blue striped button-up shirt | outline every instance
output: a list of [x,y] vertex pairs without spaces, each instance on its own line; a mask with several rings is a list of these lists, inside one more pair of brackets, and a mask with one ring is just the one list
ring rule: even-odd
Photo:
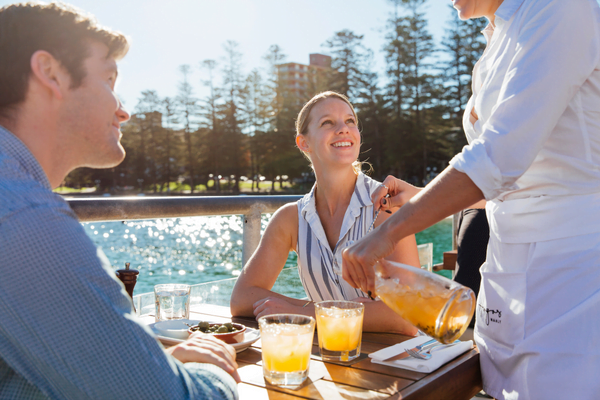
[[297,249],[299,273],[303,285],[308,297],[313,301],[334,300],[350,300],[357,297],[367,297],[366,293],[352,287],[341,277],[342,257],[342,251],[352,242],[356,242],[366,234],[374,218],[374,210],[371,195],[376,188],[382,184],[359,172],[351,200],[343,219],[339,239],[334,249],[331,249],[316,209],[315,198],[316,183],[311,191],[297,202],[299,224]]
[[53,193],[44,171],[25,145],[12,134],[0,126],[0,399],[190,399],[237,398],[237,389],[233,378],[220,368],[209,364],[190,363],[184,364],[165,354],[162,347],[147,327],[137,322],[129,298],[104,257],[99,257],[96,249],[67,203],[60,196]]

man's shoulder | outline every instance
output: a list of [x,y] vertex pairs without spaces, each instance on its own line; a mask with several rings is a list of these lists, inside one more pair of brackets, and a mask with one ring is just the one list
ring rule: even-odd
[[[567,16],[575,18],[590,17],[594,18],[598,21],[598,4],[596,0],[577,0],[573,1],[555,0],[512,0],[505,4],[503,3],[499,9],[499,16],[508,20],[514,13],[520,19],[530,20],[538,25],[541,20],[558,16],[561,18]],[[553,29],[555,26],[548,26],[548,29]]]
[[67,213],[74,215],[66,202],[61,196],[56,194],[49,190],[27,173],[20,168],[10,158],[4,158],[0,156],[0,221],[12,215],[31,209],[41,207],[45,207],[52,211]]

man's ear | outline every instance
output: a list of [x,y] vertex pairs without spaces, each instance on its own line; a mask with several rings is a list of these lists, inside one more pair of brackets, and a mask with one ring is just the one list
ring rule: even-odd
[[309,145],[306,139],[305,135],[299,134],[297,135],[296,136],[296,144],[297,146],[301,151],[308,152],[309,148]]
[[62,99],[65,90],[70,87],[70,77],[67,71],[62,67],[61,63],[57,60],[49,53],[43,50],[39,50],[32,54],[30,62],[33,78],[43,87],[50,91],[55,98]]

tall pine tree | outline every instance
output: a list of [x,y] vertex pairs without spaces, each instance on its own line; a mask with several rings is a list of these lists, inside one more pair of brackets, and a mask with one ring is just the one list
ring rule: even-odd
[[224,139],[227,144],[224,149],[227,153],[227,158],[228,163],[226,167],[228,181],[232,177],[234,180],[233,190],[239,193],[239,178],[242,174],[245,165],[244,150],[246,143],[246,139],[241,130],[243,122],[242,116],[242,109],[245,87],[243,80],[242,67],[242,55],[239,49],[239,43],[232,41],[227,41],[223,47],[226,53],[222,64],[224,100],[225,102],[221,111],[223,118],[222,117]]
[[345,95],[352,101],[358,100],[363,89],[364,75],[366,73],[365,68],[373,54],[362,45],[363,35],[357,35],[353,32],[349,30],[343,30],[336,33],[322,45],[327,48],[332,57],[329,89]]
[[208,59],[201,62],[200,69],[206,73],[207,79],[202,79],[202,84],[209,89],[209,94],[204,100],[201,107],[201,114],[205,123],[205,128],[202,143],[204,151],[206,155],[205,159],[206,163],[205,168],[208,174],[213,176],[214,188],[216,193],[220,193],[221,189],[219,176],[222,174],[221,155],[225,148],[223,139],[222,128],[219,119],[219,105],[221,101],[221,91],[215,85],[217,62],[214,60]]
[[177,101],[179,108],[180,119],[183,125],[184,135],[187,153],[187,164],[188,176],[191,193],[194,194],[195,184],[195,149],[193,137],[194,128],[196,124],[195,117],[197,113],[197,100],[194,96],[193,89],[189,80],[191,69],[189,65],[181,65],[179,69],[182,75],[182,79],[178,85],[178,89]]

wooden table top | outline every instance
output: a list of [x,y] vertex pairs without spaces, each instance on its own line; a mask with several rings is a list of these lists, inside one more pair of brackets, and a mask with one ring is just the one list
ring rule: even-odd
[[[375,399],[438,400],[443,399],[456,400],[469,400],[482,389],[482,385],[478,349],[472,349],[429,374],[395,368],[373,363],[366,356],[371,353],[411,338],[407,336],[388,333],[363,333],[360,357],[349,365],[324,362],[320,358],[316,331],[315,333],[308,380],[300,388],[293,390],[285,389],[268,384],[263,377],[260,340],[237,354],[237,361],[242,382],[238,385],[240,399],[257,400],[261,399],[280,400],[307,399]],[[257,329],[259,324],[252,318],[232,317],[228,307],[209,305],[192,306],[189,319],[208,320],[218,322],[233,321]]]

